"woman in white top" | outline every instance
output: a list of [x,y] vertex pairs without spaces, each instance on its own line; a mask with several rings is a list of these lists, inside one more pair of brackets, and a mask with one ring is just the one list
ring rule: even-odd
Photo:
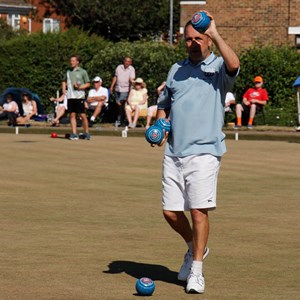
[[11,126],[15,126],[17,117],[19,114],[19,108],[16,102],[12,100],[14,99],[13,98],[12,94],[7,94],[6,98],[6,102],[3,104],[3,108],[1,105],[0,108],[0,120],[3,120],[8,119],[8,125]]
[[17,123],[20,124],[26,124],[32,118],[37,114],[37,106],[36,101],[32,100],[32,98],[30,94],[26,93],[22,93],[21,97],[22,99],[23,116],[17,118]]
[[[148,100],[147,89],[145,88],[145,84],[142,78],[137,78],[134,82],[133,88],[130,91],[127,101],[127,105],[125,106],[125,110],[128,122],[129,122],[129,126],[127,127],[134,128],[135,128],[138,120],[141,109],[146,108],[147,108],[147,98]],[[132,113],[134,113],[134,117],[132,122]]]

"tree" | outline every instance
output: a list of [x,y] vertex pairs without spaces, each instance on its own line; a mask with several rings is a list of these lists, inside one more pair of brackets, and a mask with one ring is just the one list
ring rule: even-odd
[[[112,0],[108,1],[94,0],[42,0],[43,3],[48,3],[49,7],[47,13],[55,12],[60,15],[67,16],[67,26],[75,25],[86,31],[100,35],[112,41],[118,41],[122,39],[127,39],[131,41],[141,39],[147,37],[156,37],[167,32],[169,28],[170,0]],[[174,29],[179,28],[179,0],[174,0]]]
[[18,35],[21,32],[17,32],[12,29],[12,27],[7,24],[4,20],[0,18],[0,40],[7,40],[12,38]]

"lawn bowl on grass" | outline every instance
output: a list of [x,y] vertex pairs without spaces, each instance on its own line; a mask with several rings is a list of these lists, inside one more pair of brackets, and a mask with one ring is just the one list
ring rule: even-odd
[[148,296],[152,295],[155,289],[155,285],[152,279],[145,277],[141,277],[143,278],[138,279],[136,283],[136,290],[139,295],[144,296]]

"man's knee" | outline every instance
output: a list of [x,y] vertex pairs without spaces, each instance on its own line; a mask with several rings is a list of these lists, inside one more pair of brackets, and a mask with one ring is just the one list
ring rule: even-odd
[[202,222],[208,220],[208,210],[206,209],[192,209],[191,211],[191,215],[193,222]]
[[165,219],[169,222],[171,221],[172,222],[176,222],[176,221],[178,218],[176,212],[172,211],[163,210],[163,214]]
[[241,104],[237,104],[236,107],[236,112],[242,112],[243,110],[243,109]]
[[163,210],[163,213],[164,217],[169,224],[174,224],[178,222],[181,223],[184,219],[185,221],[186,217],[183,211],[173,211]]

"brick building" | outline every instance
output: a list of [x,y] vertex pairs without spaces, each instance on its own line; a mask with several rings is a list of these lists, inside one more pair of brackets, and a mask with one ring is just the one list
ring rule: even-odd
[[[237,0],[229,0],[225,1],[217,0],[198,0],[193,1],[185,0],[180,0],[180,32],[182,33],[184,25],[191,17],[193,13],[201,9],[207,10],[214,15],[219,31],[225,40],[236,50],[248,47],[254,45],[262,45],[271,44],[278,45],[290,43],[300,48],[300,0],[267,0],[263,1]],[[16,30],[21,29],[31,32],[41,31],[46,32],[61,31],[66,30],[65,21],[64,17],[56,15],[42,0],[0,0],[0,17],[5,20]]]
[[47,4],[43,4],[41,0],[31,0],[27,1],[21,0],[0,0],[0,17],[5,20],[13,29],[17,30],[21,29],[30,32],[35,32],[39,31],[48,32],[53,32],[65,30],[65,21],[64,17],[56,15],[55,12],[52,12]]
[[269,44],[278,45],[290,43],[300,48],[300,0],[270,0],[260,1],[238,0],[230,0],[224,1],[218,0],[196,1],[188,1],[182,0],[180,3],[181,12],[180,19],[180,32],[182,33],[185,24],[196,11],[203,9],[208,11],[214,16],[219,31],[223,38],[236,50],[248,47],[254,45],[264,45]]

